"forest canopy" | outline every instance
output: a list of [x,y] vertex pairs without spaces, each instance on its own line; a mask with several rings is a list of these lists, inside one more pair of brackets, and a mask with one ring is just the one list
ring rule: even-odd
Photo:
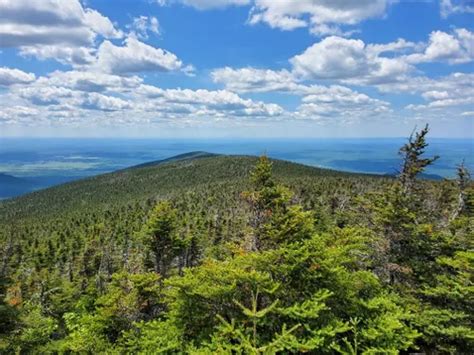
[[426,156],[428,126],[413,134],[400,150],[402,162],[398,177],[382,177],[312,168],[262,157],[196,156],[134,168],[42,191],[0,204],[0,353],[127,353],[264,354],[285,353],[394,354],[411,352],[469,354],[474,348],[474,187],[467,169],[460,163],[455,180],[431,181],[418,178],[438,158]]

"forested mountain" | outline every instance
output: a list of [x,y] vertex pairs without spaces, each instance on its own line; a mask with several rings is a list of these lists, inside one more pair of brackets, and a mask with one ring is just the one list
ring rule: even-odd
[[336,172],[262,157],[219,156],[196,152],[54,187],[0,203],[0,351],[4,353],[135,353],[258,354],[291,353],[391,354],[413,352],[440,353],[471,353],[474,346],[474,189],[467,170],[460,164],[457,180],[430,181],[417,178],[437,157],[425,157],[427,127],[412,137],[401,150],[401,174],[396,178]]

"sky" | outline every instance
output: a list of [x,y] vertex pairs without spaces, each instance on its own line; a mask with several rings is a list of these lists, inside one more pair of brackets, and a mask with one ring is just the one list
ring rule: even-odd
[[409,135],[415,127],[430,124],[432,137],[474,138],[474,0],[434,0],[430,1],[394,0],[20,0],[0,0],[0,136],[45,137],[161,137],[200,138],[223,137],[397,137]]

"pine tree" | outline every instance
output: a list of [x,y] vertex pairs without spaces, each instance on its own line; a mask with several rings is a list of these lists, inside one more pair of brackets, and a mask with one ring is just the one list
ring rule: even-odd
[[[420,188],[420,184],[416,178],[439,157],[423,158],[427,146],[426,137],[430,127],[426,125],[421,131],[411,135],[408,142],[400,149],[400,153],[403,157],[403,168],[396,182],[373,200],[372,211],[375,212],[372,221],[376,230],[382,237],[379,247],[379,253],[378,257],[380,264],[377,269],[379,276],[393,284],[407,280],[413,275],[413,268],[417,265],[427,267],[426,261],[427,255],[424,249],[424,241],[432,228],[431,224],[425,223],[428,219],[424,207],[424,203],[428,197],[425,190]],[[434,257],[430,261],[434,264]]]
[[244,192],[243,195],[249,203],[251,207],[250,227],[252,228],[251,241],[249,250],[258,251],[275,248],[282,243],[292,242],[310,237],[314,231],[314,221],[310,212],[304,211],[301,205],[292,203],[293,194],[289,188],[275,182],[272,177],[272,164],[267,156],[262,156],[251,173],[250,180],[253,186],[253,190]]
[[148,250],[151,255],[155,272],[159,273],[163,279],[166,277],[173,261],[183,250],[184,246],[184,242],[177,232],[177,210],[173,208],[169,202],[165,201],[157,204],[152,211],[148,220],[141,233],[141,237]]
[[414,188],[417,176],[424,171],[425,168],[430,165],[440,157],[438,155],[431,158],[422,158],[422,156],[425,152],[425,150],[428,145],[425,138],[429,131],[429,127],[427,123],[426,126],[420,131],[415,133],[415,136],[411,135],[407,144],[406,144],[401,148],[399,153],[403,158],[403,165],[402,170],[399,176],[399,180],[402,186],[403,193],[410,194]]

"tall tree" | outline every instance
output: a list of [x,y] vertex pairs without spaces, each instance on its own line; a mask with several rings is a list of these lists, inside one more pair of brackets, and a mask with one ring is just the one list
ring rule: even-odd
[[431,164],[439,158],[439,156],[435,156],[431,158],[422,158],[428,145],[426,141],[426,136],[429,131],[429,126],[427,123],[424,128],[409,137],[409,141],[400,150],[400,155],[403,156],[403,166],[399,178],[404,193],[411,193],[414,187],[415,182],[418,175],[423,172],[425,168]]
[[153,262],[155,272],[159,273],[163,278],[166,277],[174,258],[178,256],[182,251],[184,247],[184,243],[177,232],[177,210],[173,208],[169,202],[164,201],[157,204],[152,211],[150,216],[142,231],[141,236],[144,243],[147,247]]
[[292,203],[293,195],[290,189],[274,181],[272,175],[272,163],[266,156],[262,156],[251,173],[250,180],[253,185],[253,190],[243,193],[251,207],[251,213],[250,224],[252,231],[250,246],[249,250],[258,251],[277,247],[280,244],[304,239],[310,237],[314,231],[314,221],[310,212],[304,211],[301,205]]

